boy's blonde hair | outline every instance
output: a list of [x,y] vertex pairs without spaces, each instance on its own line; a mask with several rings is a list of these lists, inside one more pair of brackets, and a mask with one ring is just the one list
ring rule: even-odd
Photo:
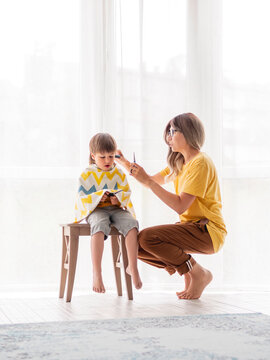
[[107,153],[113,153],[117,150],[117,145],[115,140],[110,134],[106,133],[98,133],[92,137],[89,144],[90,155],[89,156],[89,164],[93,164],[96,162],[92,158],[91,154],[102,153],[100,154]]
[[[183,134],[188,145],[189,145],[195,149],[200,150],[204,143],[205,137],[205,133],[203,125],[200,119],[192,113],[184,113],[175,117],[169,121],[165,129],[164,134],[164,138],[167,145],[168,143],[167,138],[168,132],[171,127],[179,131]],[[171,171],[168,177],[174,177],[178,176],[182,169],[183,164],[185,160],[181,152],[173,152],[170,146],[167,157],[167,162],[169,167]]]

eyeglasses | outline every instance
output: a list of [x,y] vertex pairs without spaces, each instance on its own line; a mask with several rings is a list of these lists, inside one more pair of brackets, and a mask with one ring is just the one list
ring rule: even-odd
[[180,131],[172,128],[170,128],[167,133],[167,136],[173,137],[174,133],[178,131],[178,132]]

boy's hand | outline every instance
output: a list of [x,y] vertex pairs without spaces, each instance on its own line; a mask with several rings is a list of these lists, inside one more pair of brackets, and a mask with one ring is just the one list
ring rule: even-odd
[[116,196],[112,196],[111,195],[110,200],[112,204],[112,205],[116,205],[119,206],[120,204],[120,203],[117,197]]
[[108,193],[104,193],[100,201],[101,202],[103,203],[104,202],[108,201],[108,197],[109,198],[107,194]]

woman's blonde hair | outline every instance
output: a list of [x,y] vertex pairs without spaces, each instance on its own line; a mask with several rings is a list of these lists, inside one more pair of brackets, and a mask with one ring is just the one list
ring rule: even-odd
[[[184,136],[187,143],[189,145],[195,149],[200,150],[204,143],[205,138],[205,134],[203,125],[200,119],[192,113],[184,113],[175,117],[169,121],[165,129],[164,134],[164,138],[165,142],[169,145],[167,138],[168,137],[168,133],[171,127],[176,130],[180,131]],[[179,152],[173,152],[170,146],[169,148],[167,158],[167,162],[170,169],[170,173],[168,176],[168,178],[178,176],[182,169],[185,160],[183,154]]]
[[89,156],[89,164],[94,164],[95,160],[92,158],[91,154],[102,153],[100,154],[107,153],[112,153],[116,151],[117,147],[116,141],[115,140],[110,134],[106,133],[98,133],[92,137],[89,144],[90,155]]

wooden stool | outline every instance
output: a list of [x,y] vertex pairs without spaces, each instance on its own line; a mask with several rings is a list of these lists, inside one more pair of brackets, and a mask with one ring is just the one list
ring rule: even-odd
[[[61,274],[59,298],[63,298],[65,290],[66,280],[67,278],[67,287],[66,302],[70,302],[71,300],[74,282],[76,267],[78,250],[79,240],[79,236],[90,236],[90,228],[89,224],[66,224],[62,225],[62,255]],[[118,296],[122,296],[121,271],[122,266],[124,269],[125,279],[128,298],[129,300],[133,300],[131,276],[126,273],[126,269],[128,264],[127,252],[126,249],[124,236],[118,232],[116,228],[112,227],[110,233],[112,249],[113,263]],[[121,263],[121,254],[123,263]]]

